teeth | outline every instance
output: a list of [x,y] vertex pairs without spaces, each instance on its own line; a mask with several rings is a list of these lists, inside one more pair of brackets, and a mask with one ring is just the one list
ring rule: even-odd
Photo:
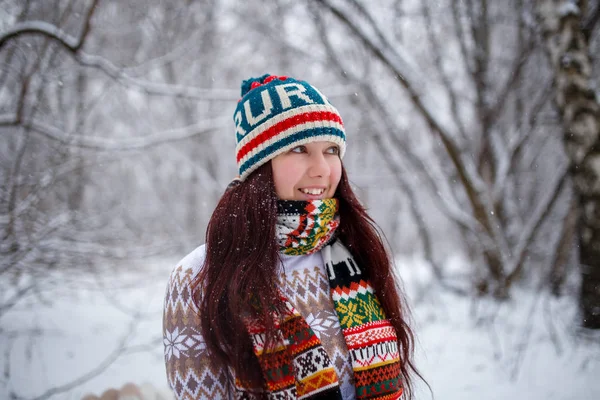
[[323,193],[324,191],[324,189],[301,189],[301,191],[307,194],[314,195],[319,195]]

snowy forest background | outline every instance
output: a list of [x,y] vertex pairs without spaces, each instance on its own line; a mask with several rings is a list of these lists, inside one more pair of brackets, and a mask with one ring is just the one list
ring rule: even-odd
[[[600,111],[600,2],[596,0],[264,0],[143,0],[5,0],[0,2],[0,399],[78,398],[129,382],[148,383],[166,394],[160,316],[166,279],[176,261],[203,242],[206,224],[218,199],[236,172],[232,115],[243,79],[268,73],[306,79],[327,95],[343,115],[349,146],[344,162],[360,197],[389,240],[409,297],[418,339],[417,362],[437,399],[523,398],[588,399],[600,397]],[[432,398],[424,384],[418,398]]]

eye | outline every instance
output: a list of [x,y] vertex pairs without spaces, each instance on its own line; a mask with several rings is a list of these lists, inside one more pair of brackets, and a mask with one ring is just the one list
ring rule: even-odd
[[302,145],[294,147],[289,151],[292,153],[305,153],[306,151],[306,147]]
[[328,148],[327,147],[326,153],[328,154],[335,155],[339,155],[340,153],[339,147],[337,146],[332,146]]

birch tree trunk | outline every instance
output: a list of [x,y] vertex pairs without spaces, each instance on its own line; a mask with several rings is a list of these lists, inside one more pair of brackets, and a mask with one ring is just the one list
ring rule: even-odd
[[538,17],[543,30],[543,38],[554,71],[555,89],[555,102],[562,119],[565,149],[571,163],[570,171],[576,192],[579,212],[577,231],[582,279],[580,302],[582,314],[582,326],[594,329],[600,329],[600,107],[590,76],[592,69],[588,44],[583,28],[582,18],[586,11],[587,0],[538,0],[537,5]]

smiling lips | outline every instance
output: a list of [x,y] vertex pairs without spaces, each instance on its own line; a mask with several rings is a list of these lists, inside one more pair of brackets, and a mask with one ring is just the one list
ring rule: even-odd
[[324,188],[302,188],[300,189],[299,189],[302,193],[309,196],[310,197],[318,197],[324,194],[326,189]]

